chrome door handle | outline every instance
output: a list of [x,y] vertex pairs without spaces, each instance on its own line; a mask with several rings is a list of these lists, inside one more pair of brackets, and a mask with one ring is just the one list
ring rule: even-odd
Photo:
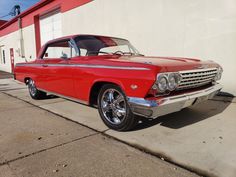
[[46,64],[41,65],[44,67],[48,67],[48,65]]

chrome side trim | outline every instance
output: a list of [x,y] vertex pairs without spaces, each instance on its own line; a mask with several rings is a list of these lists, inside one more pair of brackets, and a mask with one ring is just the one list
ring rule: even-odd
[[150,108],[158,106],[158,102],[157,104],[156,100],[147,100],[143,98],[133,97],[128,97],[127,100],[132,106],[135,105],[146,107]]
[[179,95],[166,97],[164,98],[149,100],[143,98],[129,97],[127,99],[131,109],[132,110],[134,114],[139,115],[150,118],[154,118],[171,113],[180,111],[182,109],[193,105],[212,98],[222,89],[222,87],[219,83],[215,85],[210,87],[202,90],[196,91],[191,92]]
[[[130,70],[150,70],[149,68],[139,67],[131,67],[121,66],[117,66],[101,65],[85,64],[45,64],[52,67],[76,67],[87,68],[91,68],[108,69],[113,69]],[[25,64],[26,63],[19,63],[15,65],[18,66],[43,66],[43,64],[37,64],[31,63],[33,64],[29,63]]]
[[87,105],[89,105],[89,102],[87,101],[82,100],[74,98],[67,96],[62,95],[54,92],[48,91],[40,88],[36,88],[39,90],[47,93],[48,94],[54,95],[59,97],[62,98],[73,101],[79,103]]

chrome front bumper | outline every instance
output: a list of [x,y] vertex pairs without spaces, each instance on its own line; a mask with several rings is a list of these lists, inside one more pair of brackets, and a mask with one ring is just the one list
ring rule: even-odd
[[142,98],[132,97],[128,97],[128,102],[130,106],[132,111],[134,114],[150,118],[154,118],[171,113],[180,111],[182,109],[199,103],[206,100],[210,99],[222,89],[222,87],[219,83],[215,85],[210,87],[206,89],[201,90],[187,93],[175,96],[171,96],[159,99],[153,100],[149,100]]

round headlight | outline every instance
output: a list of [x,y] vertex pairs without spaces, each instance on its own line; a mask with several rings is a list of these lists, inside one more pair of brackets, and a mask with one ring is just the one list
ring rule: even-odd
[[173,73],[170,73],[168,77],[168,87],[170,91],[172,91],[176,89],[178,85],[178,78],[177,74]]
[[220,66],[217,71],[217,73],[215,77],[215,81],[217,81],[221,79],[223,70]]
[[166,91],[168,86],[167,83],[168,83],[167,79],[165,75],[159,75],[158,78],[157,83],[158,91],[162,93]]

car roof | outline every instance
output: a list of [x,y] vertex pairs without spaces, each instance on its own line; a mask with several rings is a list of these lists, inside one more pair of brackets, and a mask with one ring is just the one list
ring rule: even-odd
[[96,37],[103,37],[112,38],[124,40],[128,40],[126,39],[116,37],[106,36],[99,35],[85,34],[77,34],[75,35],[71,35],[65,36],[51,40],[46,43],[47,44],[55,42],[62,40],[74,38],[81,36]]

